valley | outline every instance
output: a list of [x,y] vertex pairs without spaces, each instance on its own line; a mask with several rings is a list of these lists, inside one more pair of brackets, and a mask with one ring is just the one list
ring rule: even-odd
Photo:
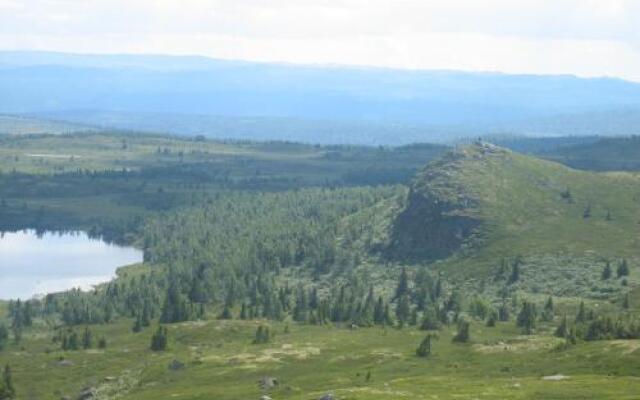
[[83,232],[142,250],[142,263],[118,269],[116,278],[87,291],[70,290],[27,301],[0,302],[0,364],[10,364],[17,394],[31,398],[153,399],[168,396],[188,399],[223,398],[316,399],[328,394],[340,399],[491,399],[633,399],[640,385],[640,321],[640,259],[637,254],[640,237],[640,178],[636,172],[579,170],[480,141],[457,146],[417,145],[399,147],[319,146],[277,142],[242,142],[116,132],[91,132],[56,135],[0,136],[0,227],[7,232],[29,229]]

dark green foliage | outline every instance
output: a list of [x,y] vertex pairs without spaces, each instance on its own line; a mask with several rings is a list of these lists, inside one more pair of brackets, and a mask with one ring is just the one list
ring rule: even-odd
[[497,322],[499,318],[499,315],[497,311],[492,309],[489,314],[489,316],[487,319],[486,326],[489,327],[495,327]]
[[224,320],[228,320],[233,319],[233,316],[230,307],[227,305],[225,305],[222,312],[221,313],[218,318],[219,319]]
[[629,294],[625,294],[624,299],[623,297],[622,307],[623,309],[628,310],[630,307],[630,301]]
[[400,274],[398,284],[396,288],[395,293],[393,300],[398,299],[409,294],[409,280],[407,270],[403,267]]
[[589,318],[589,316],[585,306],[584,301],[581,301],[575,320],[576,323],[581,323],[586,322]]
[[440,329],[441,325],[438,316],[438,311],[435,305],[426,309],[423,315],[423,319],[419,329],[424,330],[436,330]]
[[407,295],[403,295],[398,299],[398,303],[396,307],[396,317],[398,321],[401,326],[408,322],[410,315],[411,310],[410,309],[410,304],[409,299]]
[[521,262],[520,258],[516,258],[512,263],[512,268],[511,273],[509,279],[509,283],[512,284],[518,282],[520,279],[520,266]]
[[6,346],[9,339],[9,331],[4,323],[0,323],[0,351],[2,351]]
[[163,351],[167,349],[168,343],[168,332],[167,328],[160,325],[155,333],[152,335],[151,340],[150,349],[153,351]]
[[588,204],[585,208],[583,212],[583,218],[586,219],[590,218],[591,216],[591,204]]
[[601,275],[602,280],[606,280],[610,279],[612,275],[612,271],[611,266],[609,261],[607,261]]
[[499,308],[498,311],[498,319],[503,322],[509,321],[510,317],[510,312],[509,307],[506,302],[503,302]]
[[569,329],[567,317],[568,316],[564,315],[563,318],[558,326],[553,334],[557,337],[564,338],[566,338],[569,333]]
[[554,317],[555,312],[553,298],[550,296],[547,300],[541,315],[541,319],[545,321],[552,321]]
[[134,324],[132,328],[132,332],[137,333],[141,332],[142,328],[141,316],[137,316],[134,322]]
[[438,336],[433,334],[427,334],[425,338],[422,341],[419,346],[416,350],[416,355],[419,357],[427,357],[431,355],[432,349],[432,340],[434,340],[438,338]]
[[524,334],[532,334],[536,326],[537,314],[537,309],[535,304],[531,302],[525,301],[522,304],[521,309],[517,316],[516,325],[521,328]]
[[190,310],[187,304],[187,299],[181,291],[176,280],[170,276],[169,279],[171,283],[168,290],[162,310],[160,321],[163,323],[170,323],[181,322],[189,320],[191,316]]
[[107,342],[105,337],[101,337],[98,342],[98,348],[101,349],[105,349],[107,346]]
[[86,327],[83,333],[82,341],[82,345],[83,349],[89,349],[93,347],[93,338],[91,330],[87,327]]
[[2,379],[0,382],[0,400],[10,399],[14,399],[16,395],[15,389],[13,383],[12,373],[9,365],[6,365],[3,370],[2,375]]
[[462,318],[458,318],[457,331],[453,338],[453,342],[462,343],[467,343],[470,339],[470,322]]
[[264,344],[269,343],[271,339],[269,326],[264,326],[260,325],[257,329],[255,335],[255,337],[253,341],[253,344]]
[[616,273],[618,278],[628,276],[630,272],[629,269],[628,263],[626,259],[624,257],[618,265]]
[[473,316],[481,320],[485,320],[491,311],[491,307],[489,303],[485,300],[479,297],[475,297],[471,302],[469,306],[469,313]]

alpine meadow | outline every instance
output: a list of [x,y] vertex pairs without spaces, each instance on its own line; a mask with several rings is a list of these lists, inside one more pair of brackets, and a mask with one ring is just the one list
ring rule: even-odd
[[595,2],[526,0],[517,7],[500,0],[433,2],[348,1],[304,2],[201,1],[167,2],[56,2],[0,0],[0,239],[0,400],[150,400],[170,398],[189,400],[401,400],[532,400],[640,400],[640,135],[640,44],[634,32],[640,8],[628,1]]

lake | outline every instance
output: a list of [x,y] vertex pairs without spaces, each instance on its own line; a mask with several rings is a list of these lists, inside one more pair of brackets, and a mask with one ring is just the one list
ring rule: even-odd
[[58,233],[48,232],[38,236],[33,229],[19,232],[5,233],[0,237],[0,299],[20,298],[27,299],[33,296],[75,288],[89,290],[94,285],[108,281],[115,276],[116,269],[121,266],[141,262],[144,254],[138,249],[110,244],[98,239],[89,238],[85,232]]

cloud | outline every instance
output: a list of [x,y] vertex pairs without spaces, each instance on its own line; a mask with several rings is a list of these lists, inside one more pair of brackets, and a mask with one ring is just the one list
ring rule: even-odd
[[408,68],[432,68],[497,70],[509,72],[554,73],[573,73],[586,76],[612,75],[640,81],[640,2],[633,0],[518,0],[313,0],[181,0],[85,0],[0,0],[0,49],[39,49],[96,53],[132,52],[183,54],[202,54],[216,57],[289,62],[359,64]]

